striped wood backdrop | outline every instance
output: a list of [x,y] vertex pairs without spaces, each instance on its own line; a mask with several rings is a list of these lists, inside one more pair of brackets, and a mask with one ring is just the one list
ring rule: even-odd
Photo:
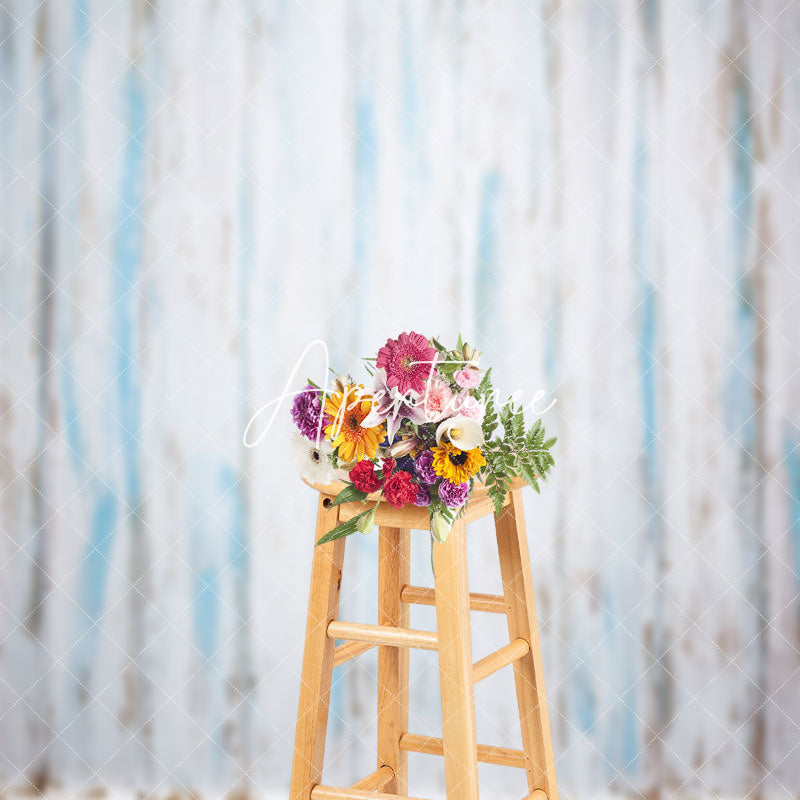
[[[800,192],[800,7],[777,0],[512,0],[445,2],[178,0],[7,0],[0,12],[0,144],[2,179],[0,258],[0,784],[10,787],[137,790],[153,796],[286,793],[297,696],[315,500],[289,467],[286,414],[258,449],[241,446],[244,421],[281,389],[307,342],[323,337],[335,365],[346,370],[402,329],[454,337],[459,329],[482,349],[502,388],[558,399],[545,421],[560,436],[558,468],[546,493],[525,497],[563,796],[590,797],[603,793],[796,797],[800,791],[800,336],[798,196]],[[328,754],[331,782],[354,780],[374,768],[375,653],[339,671],[334,689]],[[342,617],[374,621],[376,537],[353,536],[349,543]],[[518,741],[511,677],[501,672],[478,689],[480,741],[513,745]],[[435,659],[413,655],[412,728],[435,733],[440,727]],[[477,592],[499,588],[490,530],[475,526],[471,580]],[[417,793],[442,791],[441,764],[431,756],[412,757]],[[486,767],[487,798],[523,796],[522,776]],[[498,620],[474,616],[476,658],[503,642]],[[414,582],[431,581],[424,537],[414,549]],[[324,374],[318,352],[295,379]],[[430,609],[418,609],[414,626],[433,625]]]

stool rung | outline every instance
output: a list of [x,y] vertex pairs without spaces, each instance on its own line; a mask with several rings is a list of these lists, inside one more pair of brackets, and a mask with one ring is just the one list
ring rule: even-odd
[[361,642],[352,641],[338,645],[334,648],[333,667],[336,667],[365,652],[373,648],[374,644],[367,642]]
[[473,682],[477,683],[505,666],[518,660],[528,654],[530,650],[529,644],[525,639],[517,638],[507,645],[481,659],[473,665]]
[[[506,614],[507,609],[504,597],[495,595],[476,593],[470,593],[470,610],[494,613]],[[401,600],[406,603],[426,605],[435,606],[435,589],[410,585],[405,585],[401,591]]]
[[540,789],[538,789],[533,792],[524,798],[524,800],[547,800],[547,796],[546,792]]
[[423,649],[436,650],[438,646],[438,638],[435,632],[402,628],[391,626],[373,625],[332,620],[328,625],[327,632],[328,638],[365,642],[378,645],[419,648]]
[[389,783],[395,776],[394,770],[389,765],[383,765],[374,772],[352,785],[349,789],[354,790],[377,792],[384,790]]
[[[524,752],[516,749],[477,744],[477,759],[481,762],[520,768],[526,768],[526,761]],[[399,745],[401,750],[436,755],[444,755],[444,749],[442,738],[424,736],[415,734],[406,733],[401,735]]]
[[311,800],[420,800],[420,798],[415,798],[393,794],[379,793],[378,792],[357,790],[350,788],[343,789],[329,786],[315,785],[311,792]]

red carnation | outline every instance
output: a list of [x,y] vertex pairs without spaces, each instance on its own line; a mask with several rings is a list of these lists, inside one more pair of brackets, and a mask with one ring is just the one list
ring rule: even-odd
[[392,458],[385,458],[382,463],[382,467],[381,471],[384,478],[387,478],[393,473],[396,466],[396,461]]
[[376,491],[381,488],[381,479],[375,474],[374,465],[369,459],[363,459],[352,468],[349,473],[349,478],[358,490],[368,493]]
[[383,496],[389,504],[396,508],[400,508],[407,504],[413,503],[417,496],[417,485],[412,482],[411,475],[405,471],[399,471],[392,474],[385,482]]

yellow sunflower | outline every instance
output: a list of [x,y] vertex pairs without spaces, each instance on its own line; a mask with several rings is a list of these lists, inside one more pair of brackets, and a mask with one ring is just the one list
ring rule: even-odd
[[343,386],[343,391],[336,391],[326,398],[324,411],[330,418],[330,422],[325,427],[325,436],[331,440],[334,449],[338,448],[338,459],[344,463],[362,459],[365,455],[371,459],[375,457],[376,449],[385,436],[384,424],[369,428],[362,427],[361,423],[371,411],[373,404],[372,395],[360,394],[364,386]]
[[433,458],[432,466],[435,473],[453,483],[462,483],[468,480],[484,466],[486,462],[479,447],[468,450],[462,450],[449,443],[445,443],[432,448]]

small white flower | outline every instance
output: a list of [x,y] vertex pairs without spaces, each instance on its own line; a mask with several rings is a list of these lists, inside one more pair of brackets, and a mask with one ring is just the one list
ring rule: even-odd
[[327,484],[335,480],[335,475],[330,458],[332,451],[330,441],[322,440],[318,449],[315,441],[310,440],[298,431],[295,431],[292,438],[292,459],[295,466],[302,477],[312,483],[319,484]]
[[440,423],[436,431],[436,444],[441,444],[442,438],[446,436],[448,441],[461,450],[470,450],[483,444],[484,441],[481,424],[475,420],[462,415],[458,415],[447,419]]

